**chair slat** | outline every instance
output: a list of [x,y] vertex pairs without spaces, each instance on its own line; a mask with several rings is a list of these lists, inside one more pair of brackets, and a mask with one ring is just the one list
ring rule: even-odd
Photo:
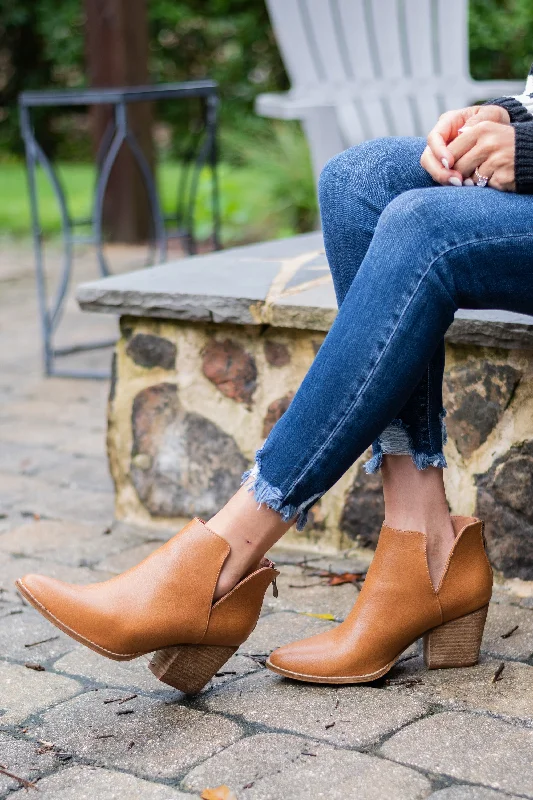
[[337,120],[341,131],[344,144],[346,148],[350,147],[363,141],[368,138],[368,126],[363,127],[361,116],[356,105],[352,102],[340,103],[337,109]]
[[437,5],[438,34],[441,65],[441,74],[446,76],[467,78],[469,75],[468,11],[468,0],[433,0]]
[[309,29],[311,46],[316,46],[318,56],[323,72],[325,80],[336,82],[345,82],[349,76],[342,58],[344,41],[339,42],[338,33],[338,27],[335,23],[335,15],[336,7],[335,0],[300,0],[302,17],[305,13],[303,7],[307,7],[307,16],[306,23]]
[[304,86],[314,86],[322,79],[317,70],[316,60],[311,50],[301,15],[300,0],[267,0],[267,6],[277,42],[281,51],[287,72],[294,88],[300,88]]
[[353,75],[356,81],[377,77],[375,65],[375,55],[371,52],[370,41],[367,31],[364,6],[367,0],[337,0],[338,4],[339,15],[347,43],[346,51],[350,60]]
[[420,135],[420,126],[418,122],[417,108],[414,112],[413,107],[412,97],[401,95],[391,95],[384,99],[388,105],[390,110],[390,114],[393,121],[394,131],[394,135],[413,136]]
[[446,109],[444,104],[437,94],[419,93],[413,96],[413,100],[416,104],[421,125],[421,130],[416,134],[425,137],[436,123],[440,115]]
[[469,76],[468,38],[468,0],[266,0],[277,40],[292,83],[293,94],[285,95],[285,104],[278,114],[287,117],[289,109],[294,109],[294,118],[301,119],[309,139],[316,175],[324,159],[343,143],[348,146],[368,138],[394,135],[425,136],[444,110],[463,106],[474,101],[473,94],[495,96],[493,82],[474,83]]
[[394,122],[389,106],[382,96],[372,95],[367,97],[364,101],[359,101],[360,105],[360,115],[365,119],[367,128],[369,132],[365,138],[370,138],[395,135]]
[[369,31],[375,38],[378,51],[382,77],[396,78],[405,75],[406,66],[400,42],[399,13],[399,7],[398,0],[367,0],[367,7],[366,11]]
[[407,44],[412,78],[428,78],[436,74],[434,52],[432,37],[432,17],[431,0],[404,0]]

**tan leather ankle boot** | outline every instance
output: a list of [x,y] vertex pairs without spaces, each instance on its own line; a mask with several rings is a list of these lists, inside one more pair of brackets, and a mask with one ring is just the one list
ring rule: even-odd
[[427,560],[425,535],[419,532],[395,530],[383,525],[375,555],[359,597],[345,621],[332,630],[282,647],[273,652],[267,662],[268,668],[284,676],[307,682],[345,684],[373,681],[388,672],[404,650],[420,637],[424,636],[424,657],[428,668],[471,666],[477,663],[487,610],[492,591],[492,571],[485,552],[482,523],[474,518],[452,517],[456,538],[439,586],[435,589],[431,582]]
[[230,551],[230,545],[198,519],[194,519],[169,541],[132,569],[105,582],[82,586],[73,585],[39,575],[27,575],[16,582],[18,590],[43,616],[68,635],[100,654],[114,660],[129,660],[156,651],[149,667],[160,680],[187,693],[196,693],[202,688],[248,637],[257,623],[266,590],[278,574],[273,563],[265,559],[231,591],[213,605],[213,597],[219,574]]

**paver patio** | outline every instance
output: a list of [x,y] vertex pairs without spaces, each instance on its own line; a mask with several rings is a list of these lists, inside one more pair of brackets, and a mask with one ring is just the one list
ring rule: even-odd
[[[261,620],[252,636],[202,694],[190,699],[156,681],[142,659],[124,664],[102,659],[61,634],[21,601],[12,588],[14,578],[27,571],[41,571],[74,582],[99,580],[123,570],[155,548],[168,533],[113,523],[113,493],[105,456],[107,383],[42,379],[30,253],[18,247],[0,262],[0,768],[37,785],[40,797],[54,800],[136,798],[163,800],[198,797],[204,788],[228,784],[239,800],[292,800],[322,798],[473,800],[533,796],[533,594],[531,585],[517,581],[497,584],[479,666],[470,669],[426,672],[416,648],[410,649],[387,679],[365,687],[316,686],[292,683],[266,672],[260,661],[278,644],[327,628],[336,622],[311,615],[328,613],[338,620],[348,612],[359,590],[352,584],[331,587],[312,573],[320,569],[365,571],[370,555],[362,551],[331,557],[280,550],[274,557],[282,567],[277,600],[269,592]],[[74,335],[87,339],[88,329],[107,335],[114,321],[78,314],[72,303],[65,322]],[[0,773],[0,797],[28,795],[20,782]],[[100,353],[85,356],[86,362],[101,365],[110,356]],[[492,681],[502,663],[500,680]]]

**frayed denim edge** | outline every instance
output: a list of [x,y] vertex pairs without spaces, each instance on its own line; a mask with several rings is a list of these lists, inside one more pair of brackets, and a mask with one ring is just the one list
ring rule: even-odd
[[[447,463],[444,454],[441,449],[438,453],[430,454],[415,451],[413,440],[411,435],[403,421],[399,419],[395,419],[389,425],[394,426],[401,427],[407,438],[408,442],[406,454],[410,455],[414,463],[418,470],[423,470],[431,466],[439,468],[447,468]],[[381,469],[384,454],[380,436],[372,445],[373,451],[373,455],[364,465],[364,469],[367,474],[372,474],[377,472]],[[446,411],[443,409],[440,414],[440,418],[442,435],[442,447],[447,443],[447,431],[445,421]]]
[[254,495],[259,507],[265,505],[280,514],[284,522],[296,521],[296,527],[298,531],[302,531],[307,522],[310,508],[324,493],[319,493],[313,496],[298,506],[284,502],[282,493],[279,488],[270,485],[260,474],[260,468],[261,451],[257,451],[255,465],[243,474],[240,486],[246,486],[247,490]]

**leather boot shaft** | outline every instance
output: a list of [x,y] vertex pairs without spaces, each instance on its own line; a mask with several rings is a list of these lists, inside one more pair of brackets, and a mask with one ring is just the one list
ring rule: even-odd
[[22,594],[51,621],[74,638],[108,657],[125,660],[166,647],[182,644],[193,645],[207,643],[212,645],[239,646],[255,627],[266,589],[278,574],[271,562],[265,560],[230,592],[213,606],[213,598],[219,574],[230,551],[229,544],[198,519],[194,519],[176,535],[133,568],[105,582],[83,586],[75,585],[38,575],[27,575],[16,583]]
[[384,675],[408,646],[428,632],[486,607],[492,593],[492,571],[485,552],[481,521],[468,517],[454,517],[455,541],[439,586],[433,587],[428,567],[426,535],[420,532],[397,530],[383,526],[373,560],[357,601],[345,621],[332,630],[280,648],[271,655],[267,665],[276,672],[297,679],[319,682],[346,683],[372,681]]

